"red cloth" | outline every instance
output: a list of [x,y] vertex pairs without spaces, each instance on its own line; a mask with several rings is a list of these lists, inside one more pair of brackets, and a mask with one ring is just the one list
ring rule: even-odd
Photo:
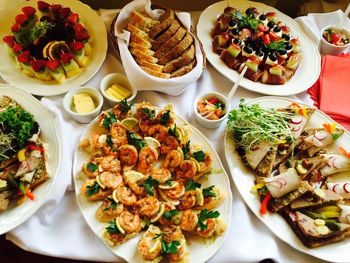
[[314,101],[314,105],[327,114],[336,121],[350,131],[350,54],[337,56],[326,55],[322,57],[321,70],[320,76],[318,80],[307,92]]

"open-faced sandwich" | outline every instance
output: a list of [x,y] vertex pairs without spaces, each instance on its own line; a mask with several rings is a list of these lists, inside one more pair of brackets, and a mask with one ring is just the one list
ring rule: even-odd
[[9,55],[13,57],[19,69],[28,76],[37,78],[46,81],[54,80],[62,84],[68,78],[78,75],[87,66],[91,49],[91,39],[88,31],[80,18],[78,13],[73,12],[69,7],[64,7],[59,4],[49,4],[43,1],[37,1],[37,9],[31,6],[24,6],[21,13],[14,18],[15,21],[11,28],[11,34],[4,37],[3,40],[8,51]]
[[213,49],[229,67],[240,72],[241,72],[246,65],[248,68],[244,76],[249,79],[255,82],[260,82],[268,84],[279,85],[283,84],[293,76],[298,67],[301,57],[299,40],[292,35],[290,28],[279,20],[275,12],[262,13],[253,7],[246,9],[244,13],[232,7],[226,7],[223,13],[218,16],[215,28],[212,33],[213,43]]
[[236,149],[246,166],[254,171],[255,181],[252,191],[257,194],[261,202],[260,213],[265,215],[268,211],[281,214],[291,226],[305,246],[312,248],[339,241],[350,235],[350,208],[349,204],[350,194],[350,177],[341,182],[333,180],[333,175],[339,176],[339,173],[350,172],[350,154],[340,146],[339,152],[329,152],[327,147],[333,144],[344,132],[342,128],[337,128],[335,123],[325,123],[319,128],[305,128],[314,111],[314,109],[294,103],[285,108],[275,109],[266,109],[256,104],[247,106],[242,100],[238,109],[230,112],[228,124],[228,131],[235,144]]
[[0,97],[0,212],[6,211],[11,203],[22,204],[27,198],[34,200],[35,196],[32,192],[35,188],[49,179],[49,177],[46,171],[44,146],[40,139],[40,127],[31,114],[23,109],[17,102],[6,96]]

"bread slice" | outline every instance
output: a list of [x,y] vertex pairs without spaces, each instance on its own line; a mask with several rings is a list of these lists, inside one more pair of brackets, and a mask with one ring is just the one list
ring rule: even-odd
[[156,64],[156,63],[149,62],[138,58],[135,59],[137,63],[141,66],[148,68],[154,71],[162,73],[163,69],[164,66]]
[[171,76],[172,78],[176,77],[179,77],[186,74],[192,70],[195,66],[196,65],[196,61],[194,58],[189,64],[180,68],[172,73],[171,72]]
[[167,40],[175,34],[180,27],[180,23],[175,19],[173,23],[169,27],[156,38],[156,41],[160,41],[163,42]]
[[130,43],[132,43],[143,46],[146,48],[151,48],[152,46],[151,42],[148,41],[136,34],[132,33],[131,34],[130,39]]
[[146,67],[142,66],[141,67],[142,69],[149,74],[156,77],[168,79],[172,76],[171,75],[167,73],[158,72]]
[[153,56],[154,56],[154,54],[155,52],[148,48],[146,48],[143,46],[139,45],[135,43],[130,43],[129,45],[129,49],[132,50],[138,50],[148,55]]
[[182,54],[182,55],[175,59],[167,63],[164,67],[163,71],[167,73],[169,73],[173,72],[182,67],[187,65],[194,59],[195,55],[195,48],[193,44]]
[[166,41],[165,42],[156,40],[152,43],[152,48],[157,51],[155,56],[159,58],[163,55],[170,51],[173,47],[181,41],[186,34],[187,30],[182,27],[180,27],[173,36]]
[[192,36],[188,31],[185,36],[176,46],[163,56],[159,59],[159,64],[165,65],[167,63],[173,59],[177,58],[179,56],[193,43],[193,38]]
[[142,61],[145,61],[153,63],[157,63],[158,61],[158,59],[154,57],[153,56],[143,52],[137,49],[130,49],[130,52],[136,57]]
[[142,27],[150,29],[151,28],[155,25],[159,23],[159,21],[153,19],[147,15],[147,14],[136,11],[132,11],[131,14],[131,16],[129,22],[133,25],[137,27],[139,27],[135,25],[139,25]]
[[157,24],[152,27],[148,34],[150,38],[155,39],[161,32],[165,30],[173,23],[175,18],[175,14],[173,10],[169,9],[167,9],[164,14],[160,17],[160,23]]
[[146,32],[130,23],[128,23],[127,26],[127,30],[134,34],[135,34],[148,41],[150,41],[150,38],[148,36],[147,32]]

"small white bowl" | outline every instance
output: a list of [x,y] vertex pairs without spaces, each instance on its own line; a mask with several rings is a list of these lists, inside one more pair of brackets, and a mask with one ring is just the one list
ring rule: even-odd
[[[103,98],[99,91],[97,89],[85,86],[86,87],[79,87],[69,91],[64,97],[63,100],[63,106],[66,112],[71,115],[71,117],[75,120],[80,123],[88,123],[92,121],[100,112],[103,104]],[[77,112],[73,110],[73,96],[80,93],[87,93],[91,96],[94,101],[96,108],[91,112],[82,114]]]
[[[209,93],[200,94],[196,99],[195,98],[193,110],[194,108],[194,114],[196,118],[200,125],[206,128],[216,128],[220,126],[223,121],[227,118],[230,108],[230,103],[227,99],[226,97],[219,93],[215,92],[207,92]],[[210,120],[203,117],[200,114],[197,110],[197,106],[198,102],[202,99],[208,99],[211,98],[216,98],[223,102],[225,105],[224,114],[220,119],[216,120]]]
[[106,90],[114,84],[119,84],[127,88],[132,92],[131,96],[126,100],[129,102],[133,100],[136,96],[137,94],[137,90],[131,86],[131,85],[126,75],[121,73],[112,73],[110,74],[105,76],[102,80],[100,85],[100,89],[102,94],[106,100],[108,105],[112,107],[117,103],[121,101],[120,100],[113,98],[106,94]]
[[323,34],[327,29],[331,28],[337,33],[341,32],[346,35],[348,39],[350,39],[350,35],[349,31],[343,28],[344,29],[337,28],[336,25],[329,25],[321,29],[321,52],[322,54],[335,55],[339,55],[347,49],[350,45],[350,43],[347,44],[343,46],[339,46],[332,44],[328,42],[323,38]]

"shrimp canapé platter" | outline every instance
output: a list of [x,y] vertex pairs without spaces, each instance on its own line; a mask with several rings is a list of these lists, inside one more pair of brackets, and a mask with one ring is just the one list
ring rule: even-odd
[[230,219],[232,198],[228,178],[217,154],[206,138],[196,129],[175,114],[172,106],[168,105],[161,109],[146,102],[133,105],[124,100],[116,105],[110,110],[102,113],[87,128],[83,134],[75,156],[74,165],[74,179],[78,204],[87,222],[97,236],[101,238],[114,254],[128,261],[148,261],[157,262],[165,260],[171,262],[185,261],[202,262],[208,260],[220,247],[223,242]]

